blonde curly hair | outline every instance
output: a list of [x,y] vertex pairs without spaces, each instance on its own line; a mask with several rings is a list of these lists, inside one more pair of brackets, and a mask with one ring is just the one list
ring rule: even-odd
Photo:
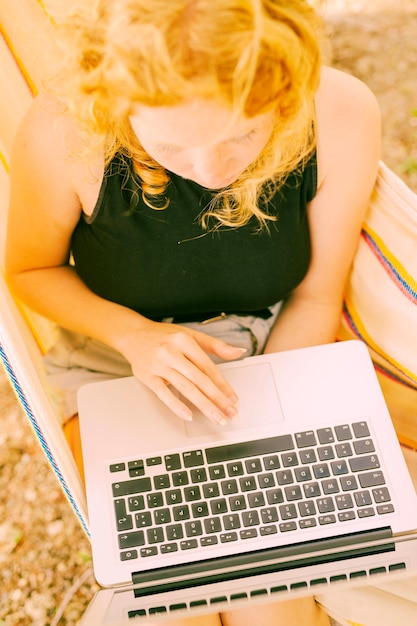
[[68,101],[73,111],[102,142],[108,164],[117,152],[131,159],[141,182],[142,195],[146,203],[156,209],[167,206],[164,193],[169,182],[169,174],[141,146],[130,125],[129,116],[137,103],[153,107],[179,104],[194,98],[213,98],[229,105],[237,115],[252,117],[272,110],[276,111],[276,122],[269,141],[259,156],[234,183],[217,194],[203,218],[203,226],[212,217],[220,224],[235,227],[244,225],[255,215],[263,226],[273,217],[259,207],[261,195],[266,208],[269,196],[284,183],[288,174],[304,164],[315,149],[314,96],[318,86],[322,59],[323,24],[307,0],[91,0],[65,22],[65,37],[70,43],[65,61],[66,73],[70,80]]

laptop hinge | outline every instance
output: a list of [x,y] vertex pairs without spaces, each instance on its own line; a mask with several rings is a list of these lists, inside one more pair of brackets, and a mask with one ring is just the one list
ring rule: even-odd
[[392,540],[392,532],[389,526],[381,529],[356,533],[292,545],[249,552],[166,567],[132,574],[132,581],[136,586],[135,597],[165,592],[217,582],[293,569],[376,554],[395,551],[395,544]]

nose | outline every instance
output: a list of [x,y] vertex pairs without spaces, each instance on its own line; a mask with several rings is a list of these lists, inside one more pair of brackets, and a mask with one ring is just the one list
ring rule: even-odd
[[220,188],[229,180],[231,173],[231,158],[226,154],[226,149],[219,146],[214,148],[206,149],[196,152],[193,156],[193,171],[196,181],[201,185],[210,188]]

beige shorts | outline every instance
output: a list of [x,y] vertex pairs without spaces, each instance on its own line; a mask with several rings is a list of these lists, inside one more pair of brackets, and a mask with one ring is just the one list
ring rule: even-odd
[[[52,349],[46,354],[44,362],[54,400],[63,422],[77,413],[77,391],[84,384],[133,375],[128,361],[117,351],[94,339],[63,329],[59,329],[57,339]],[[267,319],[251,316],[230,315],[225,318],[207,323],[193,322],[185,323],[180,325],[206,333],[236,347],[246,348],[245,356],[262,353],[272,327],[279,313],[281,302],[271,307],[271,317]],[[213,357],[214,362],[221,361]]]

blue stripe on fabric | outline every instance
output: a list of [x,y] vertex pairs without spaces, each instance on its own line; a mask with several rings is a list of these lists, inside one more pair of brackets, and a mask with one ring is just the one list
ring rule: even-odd
[[369,232],[364,229],[362,231],[362,235],[365,240],[376,255],[382,262],[382,264],[386,266],[386,269],[390,275],[391,274],[402,287],[402,290],[410,295],[413,300],[417,301],[417,293],[412,287],[402,276],[395,266],[380,248],[375,240]]
[[43,450],[58,479],[86,534],[90,539],[90,532],[83,517],[59,468],[39,426],[17,378],[4,350],[0,343],[0,357],[19,400],[33,428]]

